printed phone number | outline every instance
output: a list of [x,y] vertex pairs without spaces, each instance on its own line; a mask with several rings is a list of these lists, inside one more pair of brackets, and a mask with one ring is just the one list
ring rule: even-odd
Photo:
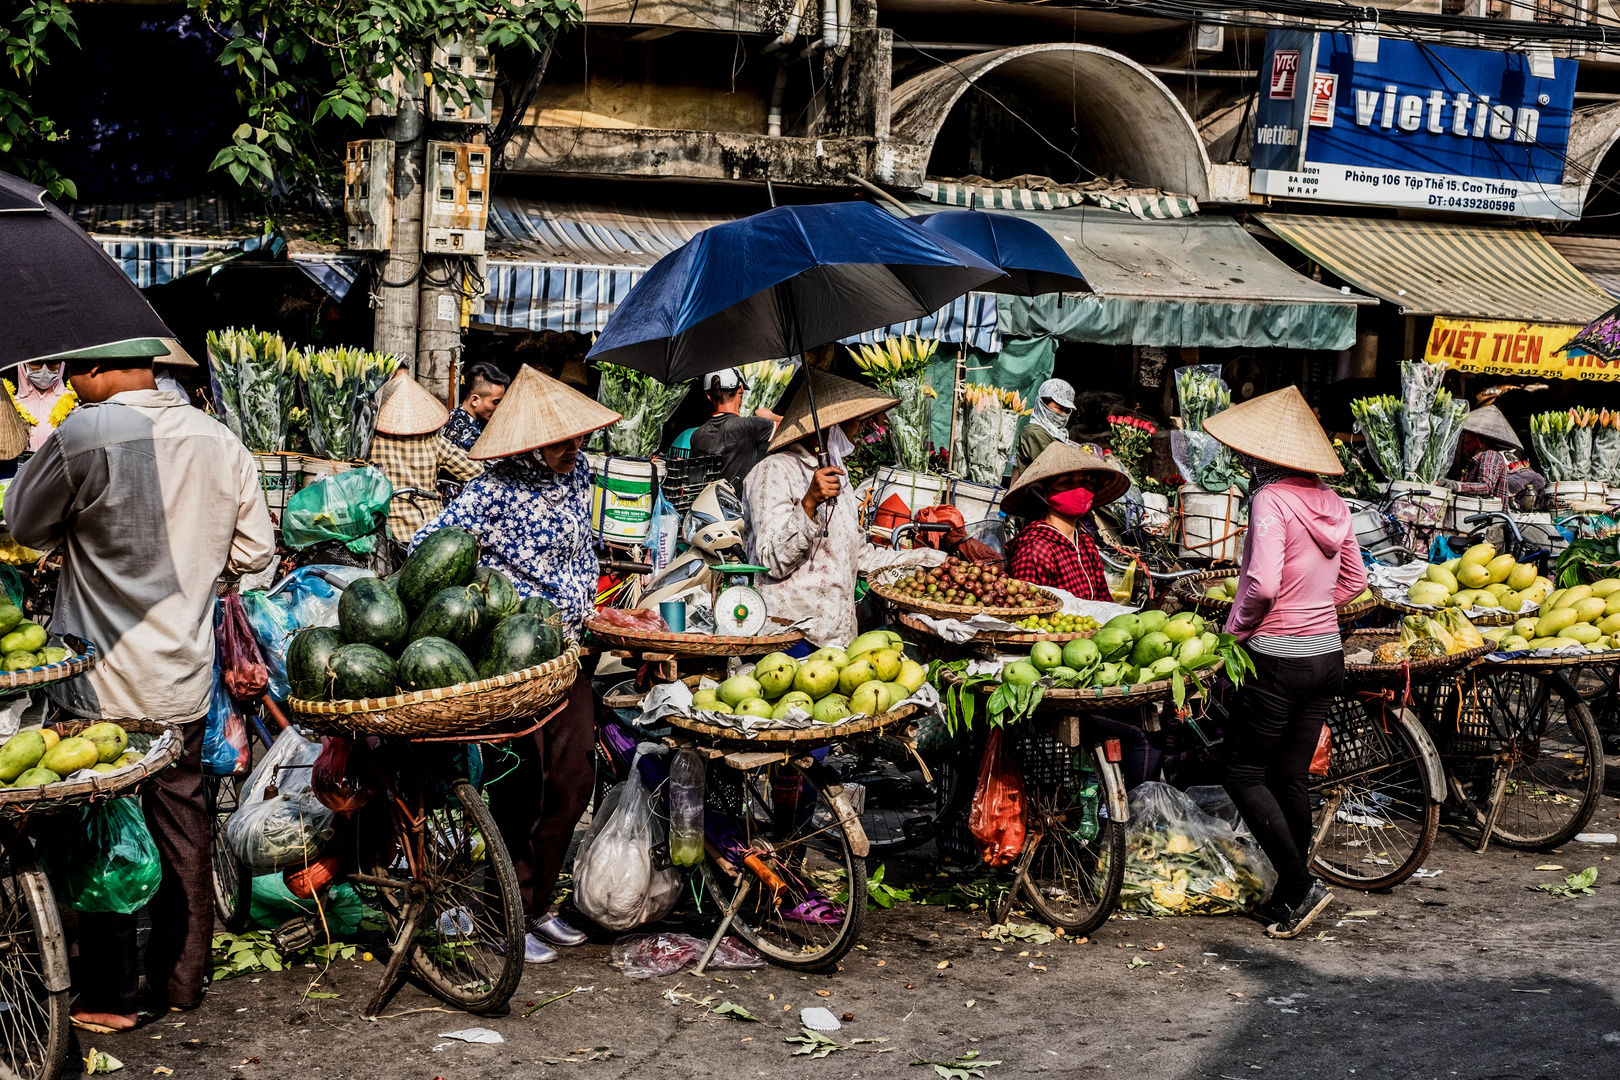
[[1428,202],[1430,206],[1464,209],[1512,212],[1516,209],[1516,200],[1503,200],[1448,196],[1430,196]]

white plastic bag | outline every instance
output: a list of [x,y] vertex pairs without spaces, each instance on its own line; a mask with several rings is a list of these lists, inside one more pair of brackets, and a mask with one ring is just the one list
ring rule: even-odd
[[659,920],[673,909],[681,891],[681,875],[668,863],[667,822],[654,808],[655,795],[644,786],[637,766],[642,753],[665,753],[667,748],[653,744],[640,744],[625,779],[605,795],[579,848],[573,868],[574,902],[580,911],[606,929],[624,931]]
[[334,833],[335,813],[318,800],[311,789],[312,767],[320,752],[322,744],[305,739],[295,729],[284,730],[249,777],[239,808],[226,822],[225,841],[242,865],[260,874],[302,865],[318,856]]

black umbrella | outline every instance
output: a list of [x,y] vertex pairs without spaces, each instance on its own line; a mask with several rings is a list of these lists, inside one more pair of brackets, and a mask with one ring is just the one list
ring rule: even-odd
[[45,201],[43,190],[14,176],[0,172],[0,297],[4,297],[6,316],[0,323],[0,369],[26,362],[89,352],[105,357],[165,356],[170,350],[159,339],[174,337],[131,281],[101,247],[59,209]]

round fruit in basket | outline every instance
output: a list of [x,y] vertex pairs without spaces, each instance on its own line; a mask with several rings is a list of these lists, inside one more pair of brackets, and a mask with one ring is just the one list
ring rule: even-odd
[[1033,585],[1011,577],[993,566],[984,566],[950,557],[941,565],[915,573],[894,583],[892,589],[919,600],[951,605],[1009,608],[1039,606],[1046,602],[1045,596]]
[[1098,629],[1099,623],[1091,616],[1059,612],[1049,615],[1028,616],[1014,624],[1021,628],[1040,633],[1078,633]]

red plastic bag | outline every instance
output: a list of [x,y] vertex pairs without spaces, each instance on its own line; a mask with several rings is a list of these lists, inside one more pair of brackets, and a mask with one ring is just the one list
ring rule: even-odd
[[311,785],[314,795],[323,805],[340,814],[351,815],[366,804],[375,792],[370,785],[368,771],[354,758],[355,740],[348,737],[327,736],[322,738],[322,748],[312,767]]
[[1331,729],[1324,723],[1308,771],[1310,775],[1325,776],[1329,775],[1331,764]]
[[227,692],[237,701],[250,702],[262,696],[269,686],[269,671],[257,642],[240,595],[234,591],[221,598],[215,630],[220,668]]
[[669,627],[655,610],[647,609],[622,609],[608,607],[597,610],[602,621],[616,628],[631,631],[669,633]]
[[976,789],[968,820],[969,829],[977,842],[982,860],[988,866],[999,867],[1011,864],[1021,852],[1025,837],[1025,790],[1020,770],[1005,749],[1002,730],[998,728],[991,731],[983,756]]

